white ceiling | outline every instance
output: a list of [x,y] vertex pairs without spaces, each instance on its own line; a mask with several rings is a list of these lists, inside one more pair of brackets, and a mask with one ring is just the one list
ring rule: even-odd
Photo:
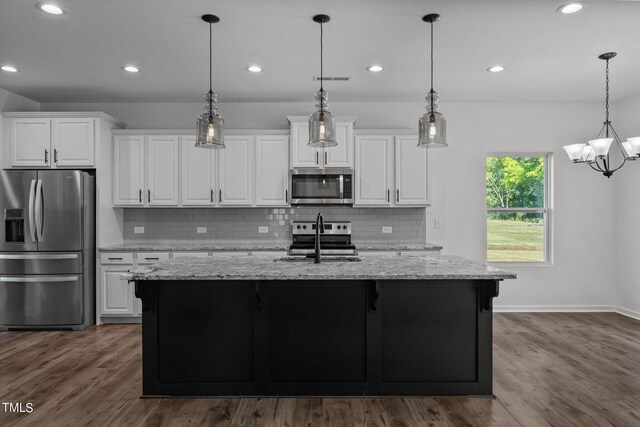
[[[331,22],[325,25],[325,76],[352,76],[350,82],[326,82],[330,101],[378,102],[421,101],[428,87],[428,25],[420,19],[425,13],[439,13],[443,16],[435,26],[435,87],[444,102],[570,102],[599,101],[603,98],[604,64],[596,55],[610,50],[619,54],[611,63],[611,91],[614,100],[640,93],[640,1],[590,0],[581,12],[569,16],[555,12],[564,0],[394,0],[137,0],[55,0],[67,13],[62,16],[47,15],[35,8],[36,0],[1,0],[0,5],[0,64],[15,64],[22,72],[12,74],[0,71],[0,87],[40,102],[199,102],[208,88],[208,25],[199,19],[203,13],[215,13],[222,21],[214,26],[214,88],[221,101],[310,101],[318,85],[311,77],[319,74],[319,26],[310,19],[316,13],[330,14]],[[133,62],[143,70],[137,76],[122,71],[120,67]],[[382,64],[386,70],[375,75],[364,68],[372,63]],[[248,73],[243,67],[256,63],[266,70],[258,74]],[[487,66],[502,64],[507,70],[498,74],[487,73]]]

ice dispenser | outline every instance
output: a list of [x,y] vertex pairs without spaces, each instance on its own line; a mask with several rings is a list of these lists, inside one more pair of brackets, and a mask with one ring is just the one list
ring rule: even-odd
[[5,233],[5,243],[24,243],[25,239],[24,209],[4,209]]

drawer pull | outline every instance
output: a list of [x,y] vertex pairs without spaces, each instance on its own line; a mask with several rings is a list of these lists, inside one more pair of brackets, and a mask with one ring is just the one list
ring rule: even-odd
[[109,257],[108,260],[123,260],[123,258],[121,257]]
[[159,257],[145,257],[145,260],[159,260]]

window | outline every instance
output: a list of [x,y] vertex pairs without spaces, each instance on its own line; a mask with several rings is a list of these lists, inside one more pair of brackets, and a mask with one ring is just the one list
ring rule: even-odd
[[549,192],[549,168],[550,156],[546,154],[516,154],[499,154],[487,156],[486,160],[487,262],[528,263],[546,263],[551,262]]

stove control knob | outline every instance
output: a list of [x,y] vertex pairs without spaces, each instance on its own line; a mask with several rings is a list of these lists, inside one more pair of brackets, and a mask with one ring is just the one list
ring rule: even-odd
[[307,226],[305,225],[303,225],[303,229],[307,229]]
[[337,229],[340,230],[341,228],[340,224],[339,226],[338,224]]
[[297,229],[301,229],[301,226],[299,225],[297,225]]

